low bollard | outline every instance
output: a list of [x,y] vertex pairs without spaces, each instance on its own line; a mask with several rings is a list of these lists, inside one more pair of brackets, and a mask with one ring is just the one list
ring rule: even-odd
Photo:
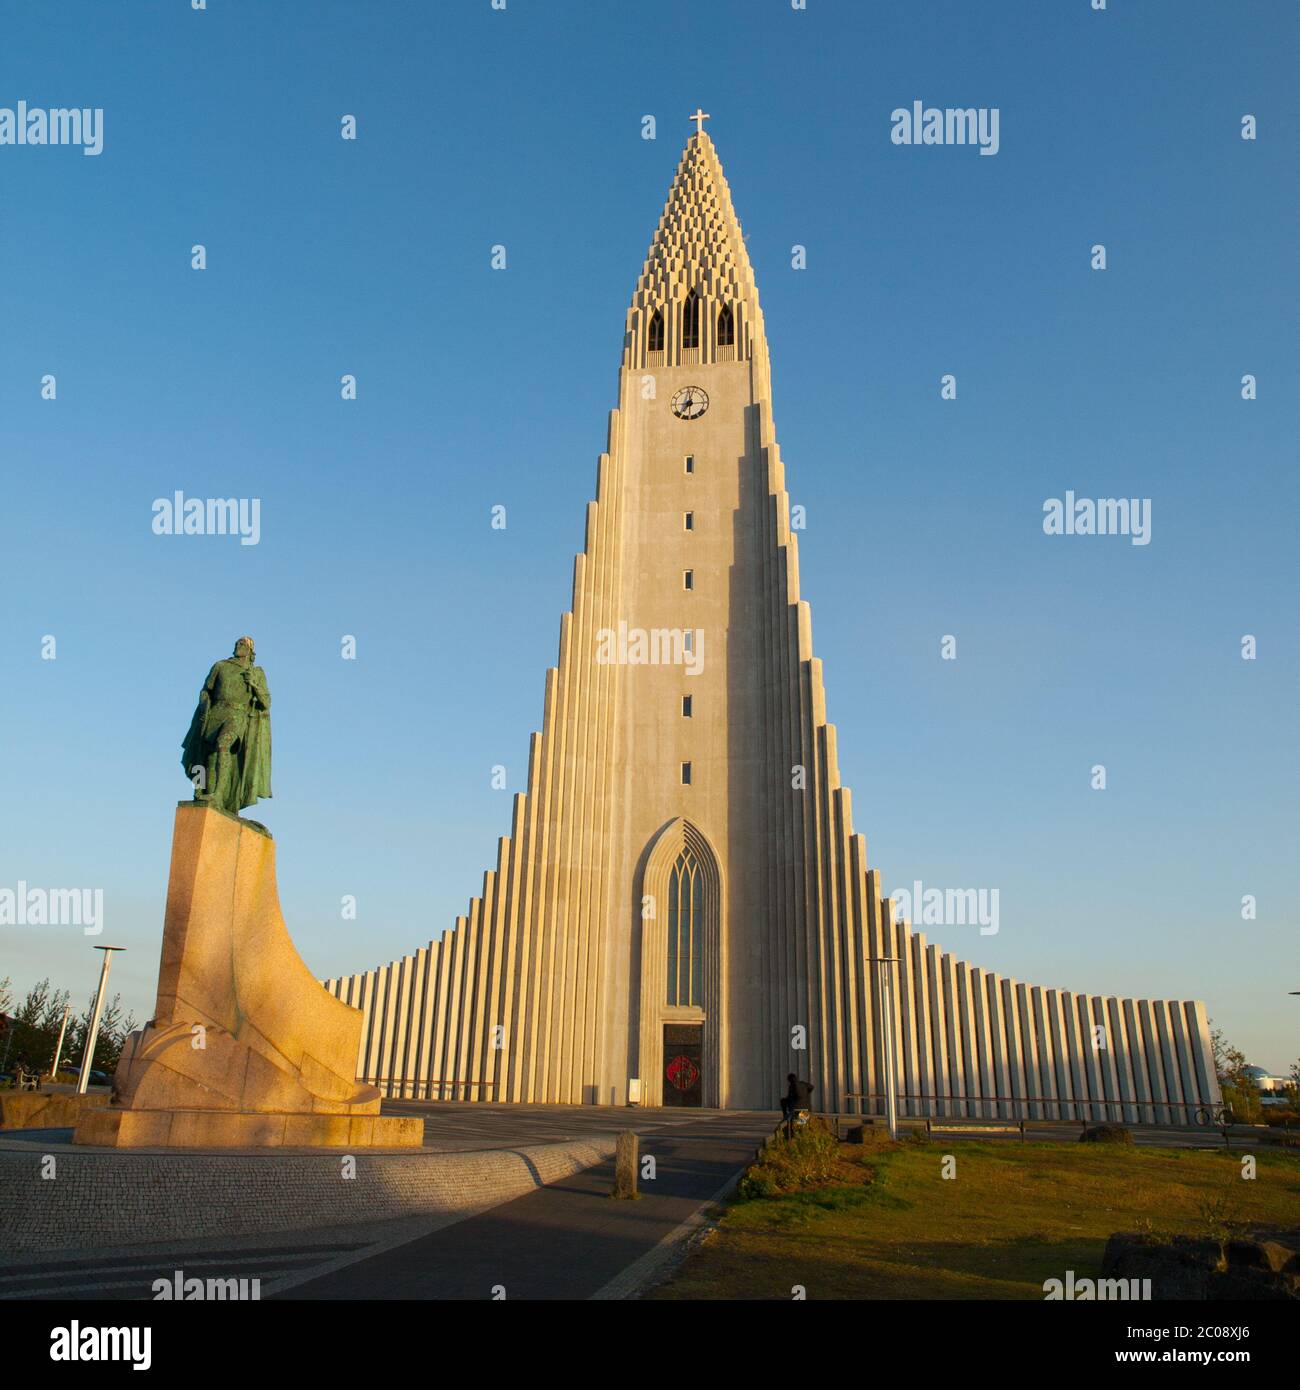
[[615,1177],[613,1197],[621,1199],[635,1199],[639,1195],[637,1190],[639,1146],[638,1135],[632,1131],[624,1131],[617,1135],[615,1162]]

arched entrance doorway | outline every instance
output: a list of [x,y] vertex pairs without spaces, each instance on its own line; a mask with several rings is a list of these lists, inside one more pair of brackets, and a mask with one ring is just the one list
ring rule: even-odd
[[724,1089],[722,1039],[722,938],[723,886],[718,860],[706,837],[691,822],[679,818],[667,824],[656,837],[647,858],[638,895],[641,921],[639,1065],[648,1105],[721,1106]]

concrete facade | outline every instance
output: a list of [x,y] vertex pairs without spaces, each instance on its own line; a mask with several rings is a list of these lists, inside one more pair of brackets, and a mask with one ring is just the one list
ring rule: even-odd
[[672,1100],[668,1053],[686,1053],[678,1077],[699,1071],[695,1102],[733,1108],[772,1108],[791,1069],[813,1080],[820,1108],[878,1110],[883,1045],[869,958],[896,955],[893,1040],[904,1113],[994,1114],[1034,1100],[1071,1117],[1099,1100],[1124,1101],[1129,1119],[1142,1099],[1198,1104],[1218,1098],[1202,1004],[1100,999],[1017,984],[967,965],[895,920],[842,785],[808,605],[800,596],[798,550],[773,422],[768,347],[752,269],[713,143],[701,130],[688,141],[627,314],[616,411],[612,411],[555,667],[547,672],[542,730],[531,739],[527,791],[515,797],[512,826],[468,911],[442,939],[371,971],[325,982],[328,990],[366,1015],[357,1073],[390,1095],[536,1102],[623,1103],[635,1077],[643,1104]]

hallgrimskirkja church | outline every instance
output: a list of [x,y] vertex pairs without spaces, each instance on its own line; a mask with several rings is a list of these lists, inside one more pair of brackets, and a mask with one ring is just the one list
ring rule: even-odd
[[1203,1003],[1106,997],[1020,983],[966,963],[897,918],[854,822],[799,578],[798,553],[774,423],[768,346],[752,268],[716,151],[698,111],[626,316],[618,391],[573,580],[572,610],[561,617],[558,664],[546,674],[542,730],[531,737],[527,782],[479,895],[445,935],[397,961],[325,983],[330,993],[364,1013],[357,1077],[389,1096],[474,1101],[674,1105],[773,1110],[791,1070],[814,1082],[817,1109],[881,1113],[887,1085],[903,1113],[1181,1121],[1220,1097]]

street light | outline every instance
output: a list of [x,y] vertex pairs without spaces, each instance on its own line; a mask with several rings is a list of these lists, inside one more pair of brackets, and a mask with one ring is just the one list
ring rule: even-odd
[[57,1081],[57,1074],[70,1015],[71,1006],[69,1001],[65,1006],[64,1014],[51,1070],[51,1081]]
[[112,955],[113,951],[127,949],[111,946],[95,946],[105,953],[92,1017],[83,1049],[83,1055],[78,1085],[78,1094],[86,1094],[104,1002]]

